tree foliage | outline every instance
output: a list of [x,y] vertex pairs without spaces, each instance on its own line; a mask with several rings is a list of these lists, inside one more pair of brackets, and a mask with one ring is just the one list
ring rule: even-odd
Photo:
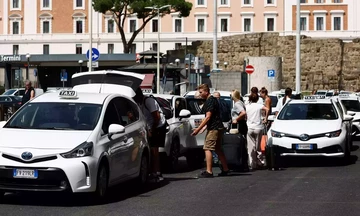
[[[158,11],[155,9],[149,9],[146,7],[160,8],[167,5],[171,5],[171,8],[164,8],[160,10],[159,16],[163,16],[170,13],[175,12],[179,12],[179,17],[188,17],[192,8],[192,3],[185,0],[93,0],[93,6],[95,11],[100,12],[104,14],[111,14],[119,30],[124,49],[124,53],[129,53],[131,45],[132,45],[137,35],[142,31],[149,21],[158,16]],[[127,40],[124,29],[125,21],[131,15],[136,15],[138,19],[143,21],[141,25],[133,32],[129,40]]]

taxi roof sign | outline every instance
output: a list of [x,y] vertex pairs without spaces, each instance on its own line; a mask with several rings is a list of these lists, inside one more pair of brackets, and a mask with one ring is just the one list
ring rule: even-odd
[[73,99],[77,98],[77,92],[73,90],[63,90],[59,92],[59,96],[60,98]]
[[313,100],[322,99],[326,99],[326,96],[324,95],[313,95],[309,96],[304,96],[304,100]]

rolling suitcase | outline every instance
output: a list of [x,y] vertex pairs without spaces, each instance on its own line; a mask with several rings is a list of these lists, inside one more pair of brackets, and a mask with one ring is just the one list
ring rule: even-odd
[[[230,134],[232,133],[225,132],[224,136],[223,137],[222,148],[225,155],[228,166],[230,170],[234,171],[238,171],[240,172],[248,170],[248,163],[247,144],[246,139],[243,135],[239,133],[235,134]],[[230,130],[234,129],[231,123]]]

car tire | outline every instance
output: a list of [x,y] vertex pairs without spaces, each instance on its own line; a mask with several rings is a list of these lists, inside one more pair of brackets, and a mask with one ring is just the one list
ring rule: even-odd
[[136,180],[136,183],[140,185],[141,186],[143,186],[147,184],[149,175],[149,158],[147,154],[147,153],[144,152],[141,159],[139,171],[139,175]]
[[204,162],[205,156],[204,152],[202,151],[190,151],[186,156],[186,160],[189,167],[192,168],[201,168]]
[[97,178],[96,189],[95,194],[96,198],[101,199],[105,197],[106,197],[107,193],[109,176],[109,171],[106,165],[105,166],[105,162],[102,162],[99,167]]
[[175,138],[172,143],[169,156],[167,158],[167,167],[168,171],[172,172],[176,172],[178,170],[178,166],[180,151],[180,143],[178,138]]

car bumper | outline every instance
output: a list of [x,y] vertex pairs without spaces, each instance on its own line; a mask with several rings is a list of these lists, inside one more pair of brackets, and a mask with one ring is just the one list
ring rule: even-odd
[[[305,142],[298,139],[290,138],[285,137],[279,138],[270,137],[268,141],[268,145],[272,146],[276,146],[278,153],[282,156],[298,156],[321,157],[344,157],[344,153],[346,142],[345,135],[342,135],[336,138],[319,138],[310,140]],[[313,144],[313,149],[297,149],[297,144]]]
[[[24,163],[19,161],[19,159],[2,154],[0,157],[0,190],[9,191],[70,191],[75,193],[82,192],[91,192],[96,190],[97,162],[97,158],[90,157],[67,159],[63,158],[59,155],[55,158],[39,162],[31,163]],[[26,178],[14,178],[13,173],[14,169],[26,169],[37,170],[38,174],[37,178],[32,179]]]

